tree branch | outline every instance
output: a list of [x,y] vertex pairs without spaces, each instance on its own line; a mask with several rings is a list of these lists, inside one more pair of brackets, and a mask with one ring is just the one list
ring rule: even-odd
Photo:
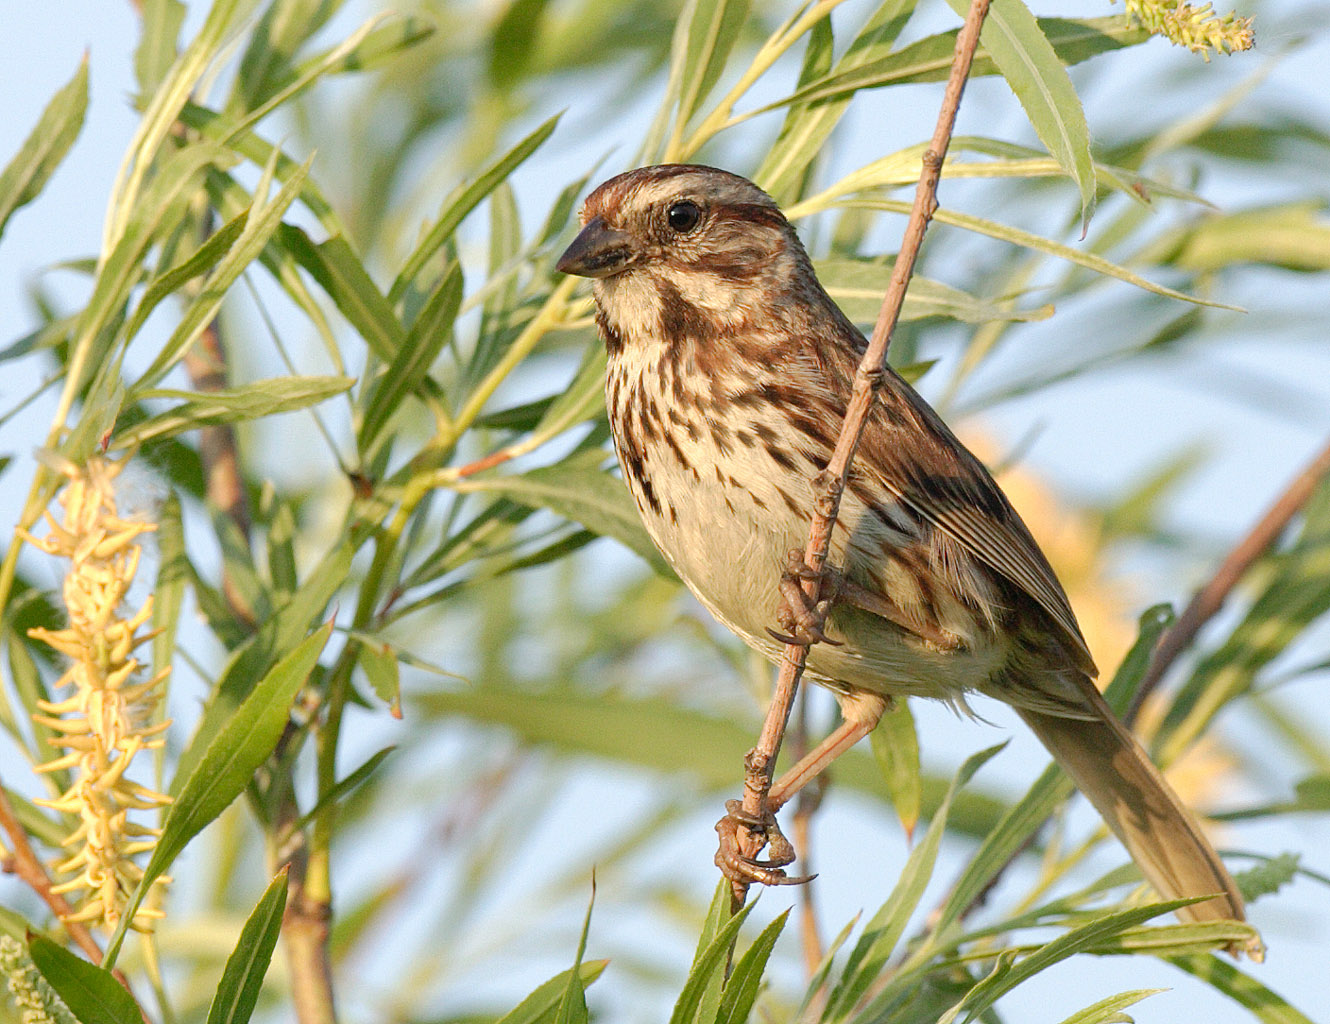
[[[937,205],[936,192],[958,109],[990,0],[973,0],[956,41],[951,70],[933,136],[922,158],[922,170],[905,234],[871,338],[855,376],[845,418],[829,465],[813,482],[815,493],[814,512],[804,561],[817,574],[824,568],[843,490],[870,411],[882,381],[887,352],[924,236]],[[809,648],[801,645],[787,645],[773,697],[757,744],[746,759],[743,811],[758,819],[765,813],[777,757]],[[754,856],[761,850],[762,838],[740,828],[741,849],[746,856]],[[820,577],[802,582],[808,598],[815,604],[822,590]],[[746,901],[748,883],[733,881],[733,901],[736,908]]]
[[1201,629],[1222,607],[1230,594],[1248,570],[1280,537],[1290,522],[1305,505],[1322,479],[1330,472],[1330,444],[1326,444],[1290,483],[1245,537],[1232,549],[1211,578],[1195,595],[1184,611],[1158,641],[1143,679],[1124,718],[1128,726],[1133,722],[1143,705],[1180,654],[1190,646]]

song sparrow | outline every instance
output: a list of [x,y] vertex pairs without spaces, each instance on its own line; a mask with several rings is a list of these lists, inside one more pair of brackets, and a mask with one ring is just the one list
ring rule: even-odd
[[[803,608],[776,599],[779,582],[790,593],[789,553],[806,543],[813,495],[810,482],[830,460],[865,339],[824,291],[794,230],[769,195],[744,178],[708,166],[662,165],[622,173],[594,189],[581,211],[583,229],[558,262],[560,271],[592,278],[599,329],[608,351],[607,407],[623,474],[651,537],[688,587],[719,620],[774,662],[784,648],[769,627],[804,622]],[[975,691],[1012,704],[1117,834],[1163,897],[1218,895],[1178,912],[1189,920],[1244,919],[1242,896],[1198,825],[1090,681],[1096,670],[1063,591],[1035,541],[986,470],[906,382],[888,369],[846,488],[828,559],[833,577],[822,642],[808,652],[807,675],[836,693],[845,722],[823,746],[774,785],[771,801],[777,805],[875,725],[892,696],[929,697],[966,711],[966,692]],[[758,881],[779,881],[753,862],[748,875]]]

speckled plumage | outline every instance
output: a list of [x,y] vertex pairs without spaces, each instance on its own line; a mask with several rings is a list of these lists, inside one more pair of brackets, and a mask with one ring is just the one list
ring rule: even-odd
[[[583,231],[561,259],[559,269],[593,278],[598,324],[609,354],[606,407],[623,474],[652,538],[689,588],[718,619],[774,662],[783,650],[767,630],[778,622],[777,586],[790,549],[802,549],[808,535],[813,479],[828,463],[865,340],[824,291],[796,234],[772,199],[746,179],[713,168],[663,164],[614,177],[593,191],[582,210]],[[1195,920],[1242,915],[1241,898],[1197,825],[1089,681],[1095,669],[1064,592],[1031,535],[986,470],[907,383],[888,369],[880,399],[871,412],[831,540],[828,565],[875,600],[833,604],[824,631],[837,645],[818,643],[809,650],[807,675],[835,691],[847,718],[873,722],[891,695],[927,696],[966,710],[965,693],[976,690],[1014,705],[1117,831],[1156,887],[1167,896],[1225,891],[1227,897],[1183,911]]]

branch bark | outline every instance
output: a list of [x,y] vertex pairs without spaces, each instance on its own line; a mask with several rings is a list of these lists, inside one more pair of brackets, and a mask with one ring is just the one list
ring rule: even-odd
[[1183,612],[1158,641],[1143,679],[1124,718],[1130,727],[1148,697],[1157,689],[1164,676],[1180,654],[1190,646],[1203,626],[1220,611],[1228,597],[1252,565],[1274,545],[1291,521],[1306,504],[1323,478],[1330,472],[1330,444],[1326,444],[1296,476],[1244,538],[1232,549],[1211,578],[1195,595]]
[[[853,382],[850,400],[835,450],[826,469],[814,481],[814,511],[804,561],[817,574],[824,568],[843,490],[870,411],[881,385],[888,348],[926,230],[937,207],[936,193],[959,107],[990,0],[973,0],[956,41],[951,69],[932,139],[922,158],[922,170],[905,234],[875,326]],[[773,697],[757,744],[746,759],[743,812],[757,819],[765,812],[778,754],[809,648],[801,645],[787,645]],[[757,856],[763,839],[740,829],[741,850],[746,856]],[[745,902],[749,885],[743,881],[733,881],[733,903],[737,908]],[[821,577],[802,582],[809,600],[815,604],[821,592]]]

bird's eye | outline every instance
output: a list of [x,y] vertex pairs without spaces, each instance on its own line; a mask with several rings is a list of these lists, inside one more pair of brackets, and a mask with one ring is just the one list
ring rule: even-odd
[[690,232],[696,228],[702,219],[702,211],[696,204],[690,201],[685,200],[677,202],[670,206],[667,212],[667,218],[670,226],[676,233],[685,234]]

